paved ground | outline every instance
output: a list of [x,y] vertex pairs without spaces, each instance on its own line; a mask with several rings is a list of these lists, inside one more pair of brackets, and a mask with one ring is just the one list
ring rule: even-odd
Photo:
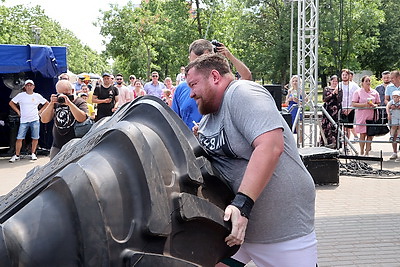
[[[338,186],[326,185],[317,187],[316,216],[316,231],[318,240],[319,266],[400,266],[400,177],[388,178],[365,178],[350,176],[341,176]],[[45,165],[48,161],[48,157],[40,156],[37,161],[25,159],[12,164],[8,162],[8,158],[0,158],[0,195],[6,194],[24,178],[26,172],[37,165]],[[378,156],[378,149],[383,150],[384,164],[384,169],[395,171],[400,171],[400,162],[390,161],[391,149],[390,143],[373,144],[372,156]],[[375,168],[379,168],[379,164],[370,162]],[[377,140],[386,140],[383,137]]]

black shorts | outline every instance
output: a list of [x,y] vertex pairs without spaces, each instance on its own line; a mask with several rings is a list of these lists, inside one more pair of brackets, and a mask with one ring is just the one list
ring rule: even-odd
[[[341,115],[341,122],[344,123],[354,123],[355,111],[353,108],[347,115],[342,112]],[[347,128],[352,129],[353,127],[353,125],[344,125],[344,128]]]

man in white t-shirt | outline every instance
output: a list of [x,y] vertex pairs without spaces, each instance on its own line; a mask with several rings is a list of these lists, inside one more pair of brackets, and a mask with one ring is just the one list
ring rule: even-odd
[[[22,92],[15,96],[9,103],[10,107],[20,116],[20,124],[16,142],[15,155],[8,161],[12,163],[20,159],[20,154],[22,146],[22,142],[25,138],[26,134],[29,128],[31,131],[32,144],[31,147],[31,159],[36,161],[36,150],[38,142],[39,137],[40,127],[39,114],[45,109],[49,102],[39,94],[33,92],[36,84],[31,80],[26,80],[24,84],[25,92]],[[42,108],[38,111],[38,105],[43,104]],[[19,106],[18,108],[17,103]]]
[[[342,109],[341,118],[347,117],[348,121],[348,123],[354,123],[354,118],[355,112],[353,108],[352,110],[352,99],[354,92],[358,90],[360,88],[355,82],[351,81],[349,77],[351,72],[347,69],[343,69],[341,73],[341,77],[342,81],[340,82],[338,86],[342,89],[343,93],[342,104]],[[347,138],[350,138],[350,131],[352,131],[354,136],[354,140],[358,142],[358,137],[356,132],[354,131],[353,130],[353,125],[345,125],[344,128],[345,133]]]

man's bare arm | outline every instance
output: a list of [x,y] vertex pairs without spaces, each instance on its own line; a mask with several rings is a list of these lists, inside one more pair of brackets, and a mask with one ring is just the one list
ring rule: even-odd
[[[284,141],[282,129],[275,129],[258,136],[253,143],[254,150],[251,156],[242,181],[238,191],[250,198],[255,202],[270,180],[277,165],[284,148]],[[225,240],[229,246],[238,245],[243,243],[248,221],[246,217],[242,216],[240,211],[237,207],[230,205],[226,208],[224,220],[232,220],[232,232]]]
[[241,61],[234,56],[233,55],[226,46],[222,44],[222,46],[218,47],[217,48],[218,53],[220,53],[230,60],[240,75],[242,79],[247,80],[252,80],[252,76],[251,72],[247,66]]

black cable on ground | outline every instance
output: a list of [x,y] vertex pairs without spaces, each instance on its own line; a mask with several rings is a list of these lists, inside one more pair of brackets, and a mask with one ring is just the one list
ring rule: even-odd
[[355,160],[351,160],[347,163],[345,163],[339,162],[339,175],[342,176],[354,176],[366,178],[387,179],[400,179],[400,172],[396,171],[382,170],[375,169],[369,164],[363,161]]

